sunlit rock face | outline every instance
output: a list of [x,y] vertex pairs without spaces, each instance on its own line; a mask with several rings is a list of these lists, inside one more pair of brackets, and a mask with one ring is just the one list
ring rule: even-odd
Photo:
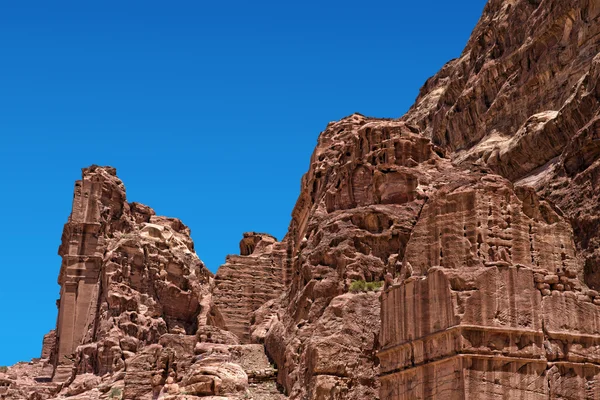
[[576,244],[585,260],[586,282],[596,289],[600,287],[600,209],[598,160],[600,153],[598,142],[599,93],[600,5],[596,0],[544,1],[515,0],[510,1],[490,0],[486,6],[482,17],[461,56],[450,62],[424,85],[415,104],[403,119],[420,127],[433,142],[445,148],[456,163],[486,165],[518,185],[533,187],[543,197],[561,209],[573,227]]
[[[83,169],[82,179],[76,182],[72,212],[64,229],[59,253],[63,260],[59,277],[61,288],[57,327],[43,338],[42,358],[0,370],[0,398],[8,400],[41,400],[53,398],[94,399],[180,399],[203,398],[222,399],[259,398],[267,400],[280,400],[282,396],[275,383],[276,371],[265,354],[263,345],[249,344],[248,336],[227,327],[229,314],[222,314],[212,299],[216,281],[195,253],[189,230],[179,219],[158,216],[146,205],[126,202],[125,189],[114,168],[93,166]],[[254,253],[256,266],[262,268],[258,254],[274,254],[268,260],[284,260],[279,249],[281,245],[268,235],[246,234],[242,243],[242,251],[249,259]],[[277,279],[263,279],[262,289],[273,287],[269,299],[279,296],[285,282],[285,271],[278,267]],[[248,334],[253,313],[267,300],[259,296],[257,300],[247,303],[245,315]],[[242,290],[246,291],[252,286],[238,274],[237,279],[246,285]]]
[[[381,352],[381,399],[446,398],[524,398],[531,399],[564,398],[558,393],[569,393],[570,398],[596,398],[600,337],[600,298],[582,282],[583,264],[577,256],[570,224],[531,191],[513,190],[511,184],[498,176],[486,176],[477,183],[452,185],[442,188],[431,196],[422,211],[406,249],[402,270],[393,283],[382,295]],[[593,389],[572,391],[572,387]]]
[[[518,396],[529,391],[542,395],[579,382],[594,383],[594,368],[598,325],[597,294],[583,283],[584,265],[578,254],[571,225],[552,204],[540,198],[532,188],[517,186],[484,166],[455,164],[438,148],[403,121],[376,120],[354,115],[331,125],[321,135],[288,232],[292,257],[292,279],[264,341],[268,352],[279,368],[279,381],[291,398],[389,399],[442,398],[450,392],[455,399],[476,396]],[[354,282],[386,282],[382,292],[353,291]],[[556,363],[575,362],[583,375],[572,377]],[[501,371],[505,375],[495,383],[485,386],[486,379]],[[566,324],[563,314],[574,315]],[[519,374],[526,370],[523,382]]]
[[428,193],[455,175],[468,177],[441,157],[429,140],[417,134],[416,128],[403,122],[372,119],[356,114],[329,125],[321,135],[308,172],[304,177],[300,197],[293,212],[293,218],[287,237],[292,262],[292,280],[282,299],[276,320],[272,323],[265,340],[267,351],[279,367],[279,381],[291,398],[340,399],[377,398],[379,393],[379,368],[376,353],[379,347],[380,313],[379,291],[375,285],[373,291],[352,290],[355,282],[382,283],[387,274],[399,274],[411,233],[427,200]]
[[[291,286],[283,299],[278,319],[266,338],[267,348],[278,364],[281,382],[292,398],[372,398],[379,391],[381,399],[412,398],[557,398],[567,396],[596,398],[595,344],[598,340],[597,294],[593,289],[600,286],[598,200],[597,101],[598,22],[600,3],[593,1],[491,1],[460,58],[452,61],[425,84],[413,108],[399,121],[369,119],[356,114],[330,125],[321,135],[288,231],[293,269]],[[353,303],[341,300],[364,294],[347,293],[354,280],[383,281],[388,277],[381,304],[381,333],[375,303],[359,317],[374,316],[368,321],[357,319]],[[372,357],[370,345],[380,349],[379,358]]]
[[74,373],[113,373],[124,369],[126,360],[147,344],[158,343],[160,337],[167,333],[194,335],[199,322],[206,323],[209,307],[211,275],[194,252],[189,229],[177,219],[156,216],[153,210],[140,204],[126,202],[125,190],[114,169],[93,166],[83,170],[83,180],[76,182],[72,213],[65,227],[59,253],[63,259],[59,280],[61,287],[54,362],[56,366],[54,380],[60,382],[68,381]]
[[598,116],[598,21],[600,5],[597,1],[491,1],[487,4],[482,17],[461,57],[449,63],[423,87],[415,105],[402,120],[415,125],[438,146],[442,147],[455,166],[472,170],[487,169],[509,180],[490,176],[475,183],[458,183],[443,187],[429,196],[406,248],[402,270],[382,296],[381,364],[381,399],[443,398],[462,399],[525,398],[530,399],[599,398],[597,346],[600,342],[600,312],[596,289],[600,284],[598,203],[598,152],[596,128]]
[[599,99],[600,3],[596,0],[490,0],[462,55],[425,83],[414,106],[400,120],[378,119],[355,114],[329,124],[320,135],[285,237],[280,242],[266,233],[244,233],[239,255],[229,256],[214,278],[195,253],[189,229],[178,219],[157,216],[150,207],[126,201],[125,190],[113,167],[84,168],[82,180],[76,183],[72,214],[64,229],[61,247],[59,316],[56,329],[44,338],[41,358],[0,371],[0,398],[40,400],[65,396],[75,399],[220,399],[302,400],[523,399],[600,399],[600,172]]
[[244,234],[240,244],[240,255],[228,255],[225,264],[220,266],[215,277],[215,285],[213,293],[214,302],[223,316],[226,328],[237,336],[242,343],[256,342],[258,338],[253,338],[253,313],[266,303],[279,298],[289,278],[286,244],[277,241],[273,236],[262,233],[249,232]]

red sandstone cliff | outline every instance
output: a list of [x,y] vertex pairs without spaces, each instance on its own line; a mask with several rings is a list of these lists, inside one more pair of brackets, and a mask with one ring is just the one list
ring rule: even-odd
[[[59,276],[61,289],[56,330],[45,336],[41,359],[15,365],[0,375],[0,399],[45,399],[65,396],[76,399],[141,399],[172,398],[182,393],[192,396],[217,396],[277,399],[279,395],[273,380],[274,372],[261,345],[241,344],[233,332],[226,331],[226,322],[213,300],[214,278],[195,253],[189,229],[178,219],[157,216],[150,207],[126,201],[125,189],[114,168],[93,166],[82,170],[82,181],[76,181],[72,212],[64,229],[59,253],[63,260]],[[276,288],[281,291],[282,282]]]
[[586,281],[597,289],[600,284],[599,223],[598,158],[600,152],[595,128],[599,109],[598,68],[600,44],[600,4],[597,0],[549,1],[510,1],[490,0],[461,57],[448,63],[438,74],[427,81],[415,104],[403,119],[418,126],[436,144],[450,150],[449,155],[456,163],[485,165],[520,186],[534,187],[539,194],[550,200],[563,211],[573,226],[577,245],[586,262]]
[[374,119],[355,114],[328,125],[318,139],[286,237],[280,242],[267,234],[245,233],[238,256],[229,256],[214,278],[195,254],[188,228],[176,219],[155,216],[151,208],[126,201],[124,188],[113,168],[89,167],[76,185],[73,211],[63,233],[60,305],[56,331],[45,336],[42,359],[12,367],[0,376],[0,399],[46,399],[51,397],[149,399],[382,399],[600,399],[600,219],[600,138],[596,129],[599,112],[600,1],[594,0],[490,0],[463,53],[425,83],[414,106],[399,120]]
[[[445,398],[600,398],[595,354],[600,332],[597,307],[598,267],[598,173],[600,153],[594,128],[598,113],[597,86],[598,23],[600,3],[593,1],[490,1],[461,57],[452,61],[426,83],[412,109],[398,121],[368,119],[356,114],[329,126],[320,136],[288,233],[292,248],[294,279],[279,310],[279,320],[267,336],[267,350],[279,362],[280,381],[294,398],[364,398],[378,391],[382,399]],[[386,289],[382,304],[383,325],[380,333],[378,303],[362,309],[358,333],[354,324],[359,296],[345,293],[352,280],[382,280],[387,272],[391,287]],[[362,337],[361,330],[379,337],[379,344]],[[378,359],[372,357],[373,346],[381,346]]]

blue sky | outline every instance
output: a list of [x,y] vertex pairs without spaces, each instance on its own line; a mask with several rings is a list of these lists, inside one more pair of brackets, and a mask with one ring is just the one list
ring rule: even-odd
[[0,262],[0,366],[39,356],[43,334],[55,327],[60,259],[57,255],[63,225],[70,211],[74,181],[80,178],[81,168],[92,164],[113,165],[126,186],[129,201],[138,201],[153,207],[158,214],[178,217],[191,228],[199,256],[214,273],[227,254],[236,253],[243,231],[262,231],[283,237],[319,132],[330,122],[355,112],[377,117],[400,117],[412,104],[422,84],[448,60],[459,56],[484,7],[484,0],[410,2],[396,1],[210,2],[194,1],[33,1],[5,2],[0,9],[0,150],[1,197]]

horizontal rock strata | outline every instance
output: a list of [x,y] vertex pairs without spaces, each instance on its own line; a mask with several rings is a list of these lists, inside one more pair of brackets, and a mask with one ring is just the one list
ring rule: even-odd
[[287,266],[287,251],[285,243],[277,242],[275,238],[269,235],[251,232],[245,233],[240,245],[240,256],[228,255],[224,265],[220,266],[215,277],[215,287],[213,293],[214,302],[223,316],[225,325],[229,331],[233,332],[243,343],[251,343],[251,336],[252,314],[268,301],[276,299],[282,294],[285,284],[289,280]]
[[[276,370],[271,366],[261,345],[240,346],[240,341],[234,332],[227,331],[223,316],[213,302],[214,279],[195,253],[189,229],[178,219],[156,216],[151,208],[138,203],[127,203],[123,184],[117,177],[115,168],[93,166],[83,170],[83,180],[76,182],[72,213],[64,229],[59,253],[63,259],[59,277],[61,288],[57,329],[44,337],[41,359],[19,364],[0,372],[0,399],[39,400],[68,397],[74,399],[178,399],[187,396],[228,399],[248,398],[281,399],[275,383]],[[284,269],[279,268],[274,285],[273,297],[280,293],[285,279]],[[267,239],[255,244],[256,250],[272,249],[275,239]],[[252,310],[246,313],[248,326]],[[252,306],[258,309],[263,300]]]
[[279,242],[269,234],[245,233],[240,244],[240,255],[229,256],[214,278],[195,253],[189,229],[178,219],[156,216],[151,207],[126,201],[125,190],[113,167],[84,168],[82,180],[76,183],[72,212],[62,236],[59,313],[56,329],[44,338],[41,358],[0,370],[0,400],[101,399],[225,400],[230,399],[293,400],[600,399],[600,89],[600,3],[596,0],[490,0],[463,53],[425,83],[413,107],[401,119],[377,119],[355,114],[329,124],[320,135],[285,237]]

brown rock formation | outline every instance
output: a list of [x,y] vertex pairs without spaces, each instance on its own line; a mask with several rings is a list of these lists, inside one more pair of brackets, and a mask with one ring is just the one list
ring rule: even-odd
[[451,165],[436,154],[429,140],[416,135],[414,128],[403,122],[369,119],[356,114],[328,126],[321,135],[308,172],[303,179],[302,192],[294,210],[288,237],[293,258],[292,282],[282,301],[277,317],[266,337],[267,349],[279,368],[279,380],[292,398],[337,399],[377,398],[379,383],[376,355],[380,320],[379,302],[377,293],[348,293],[354,282],[382,282],[387,272],[397,270],[414,225],[426,199],[425,189],[439,179]]
[[188,228],[176,219],[155,216],[151,208],[135,203],[127,204],[124,188],[114,169],[94,166],[83,170],[83,180],[76,182],[72,213],[65,227],[59,253],[63,258],[59,280],[61,291],[57,329],[57,341],[55,381],[62,382],[70,380],[73,372],[102,374],[115,372],[124,368],[126,359],[148,344],[157,343],[160,336],[168,332],[194,334],[199,322],[206,323],[210,316],[210,285],[211,275],[194,252]]
[[41,358],[44,359],[49,359],[52,357],[52,353],[55,351],[56,345],[56,331],[52,329],[49,333],[44,336],[42,345],[42,349]]
[[436,144],[453,151],[452,156],[459,163],[474,162],[491,167],[494,171],[518,184],[534,187],[540,195],[560,207],[572,224],[577,245],[585,259],[586,281],[595,288],[600,288],[600,234],[598,178],[598,160],[600,153],[595,126],[600,110],[598,85],[600,44],[598,19],[600,15],[600,6],[596,0],[558,1],[511,1],[491,0],[460,58],[450,62],[423,87],[416,103],[403,119],[420,127]]
[[[510,182],[479,167],[455,166],[428,140],[414,133],[417,129],[401,121],[374,120],[354,115],[330,126],[321,136],[294,212],[288,239],[292,240],[294,276],[275,321],[266,337],[267,349],[279,367],[279,379],[292,398],[376,398],[380,381],[382,398],[421,398],[396,372],[415,367],[415,354],[402,356],[408,363],[399,365],[397,346],[415,347],[414,340],[459,325],[461,317],[474,335],[493,335],[495,324],[486,321],[499,319],[499,332],[506,329],[519,336],[520,325],[512,320],[522,318],[526,335],[537,329],[537,339],[545,339],[541,329],[542,295],[565,292],[574,298],[588,296],[589,290],[576,278],[584,272],[577,256],[571,227],[550,205],[526,188],[514,188]],[[420,281],[433,269],[451,275],[445,279],[464,292],[458,295],[441,285],[424,286],[415,293],[400,293],[396,302],[384,301],[381,314],[385,320],[379,344],[380,312],[376,295],[351,293],[355,282],[384,281],[386,275],[396,276],[398,287],[387,291],[408,290],[399,283]],[[433,392],[445,390],[442,382],[424,371],[410,371],[426,377],[413,381],[415,387],[424,387],[424,380],[432,379]],[[421,362],[427,372],[427,363],[460,352],[452,347],[446,353],[437,353]],[[552,282],[540,285],[533,281],[533,271]],[[488,306],[493,315],[482,314],[482,300],[493,302]],[[375,352],[380,344],[385,348],[380,354],[382,379]],[[397,384],[407,392],[403,397],[391,388]],[[419,319],[424,319],[435,328],[421,328]],[[413,333],[401,335],[398,326],[405,326]],[[514,302],[529,307],[510,311]],[[461,364],[454,367],[461,374],[464,368]],[[503,288],[509,292],[501,294],[498,290]],[[538,320],[530,321],[532,312]],[[457,390],[458,396],[469,396]],[[423,292],[430,297],[417,297]]]
[[[514,189],[507,185],[458,184],[431,194],[413,232],[404,259],[415,276],[400,275],[395,286],[384,293],[382,304],[382,399],[445,398],[598,398],[598,361],[595,356],[600,337],[600,310],[595,289],[600,281],[598,248],[599,240],[597,172],[599,154],[594,143],[594,128],[598,113],[597,70],[599,4],[595,1],[518,1],[506,2],[491,0],[462,55],[425,84],[416,103],[403,120],[416,125],[451,157],[454,163],[473,170],[485,166],[516,183]],[[559,207],[540,200],[535,192]]]
[[[413,274],[408,278],[401,272],[396,284],[383,294],[381,343],[382,399],[445,398],[451,399],[530,398],[561,398],[558,394],[568,386],[594,386],[600,369],[596,355],[600,322],[600,307],[592,303],[591,293],[579,279],[583,274],[583,265],[575,256],[576,250],[570,225],[532,192],[520,191],[516,194],[508,182],[496,176],[488,176],[477,182],[461,182],[442,187],[428,199],[406,249],[404,265],[412,265]],[[586,398],[584,392],[576,391],[577,398]]]
[[215,287],[213,293],[214,302],[224,318],[225,327],[239,338],[242,343],[251,343],[251,314],[260,308],[263,304],[280,296],[284,288],[285,283],[289,280],[286,260],[287,256],[286,245],[277,241],[272,235],[251,232],[245,233],[240,243],[240,256],[230,255],[226,257],[226,263],[219,268],[215,278]]
[[411,110],[399,120],[374,119],[355,114],[328,125],[320,136],[283,242],[265,234],[244,233],[239,256],[229,256],[214,279],[195,254],[188,228],[176,219],[155,216],[150,207],[126,202],[124,187],[112,167],[89,167],[76,185],[73,210],[63,234],[59,315],[56,332],[45,337],[41,359],[15,365],[0,375],[0,399],[45,399],[58,395],[79,399],[122,398],[131,399],[282,399],[274,379],[290,399],[314,400],[369,399],[600,399],[600,190],[599,99],[600,3],[596,0],[490,0],[462,55],[426,82]]
[[[63,258],[59,279],[61,291],[57,329],[44,337],[42,359],[13,366],[0,376],[0,398],[41,400],[59,395],[75,399],[121,398],[128,399],[177,398],[189,394],[203,397],[220,396],[224,399],[263,393],[266,399],[278,399],[279,395],[274,383],[275,371],[270,367],[262,347],[252,348],[240,347],[238,338],[231,332],[225,331],[223,317],[213,303],[212,294],[214,279],[195,253],[189,229],[177,219],[157,216],[151,208],[137,203],[127,203],[123,184],[117,177],[114,168],[93,166],[83,170],[83,179],[76,183],[73,210],[65,227],[59,253]],[[275,240],[266,238],[255,243],[256,251],[272,250]],[[280,291],[285,277],[281,271],[275,286]]]
[[[362,366],[371,365],[374,372],[337,370],[331,356],[320,357],[307,349],[323,335],[332,343],[341,340],[319,331],[317,322],[327,314],[323,311],[356,280],[384,280],[384,274],[396,275],[397,285],[387,296],[401,296],[383,303],[384,324],[382,361],[382,398],[438,398],[478,396],[518,396],[529,390],[537,396],[561,396],[578,383],[595,384],[594,351],[577,351],[578,357],[562,356],[568,346],[588,348],[598,340],[595,292],[585,287],[598,285],[598,198],[596,166],[600,153],[594,144],[594,121],[598,109],[596,89],[597,20],[600,8],[594,1],[490,1],[463,54],[426,83],[414,107],[398,122],[366,119],[355,115],[331,125],[321,134],[294,213],[288,237],[291,242],[294,279],[279,311],[279,319],[267,336],[267,348],[280,366],[280,379],[293,398],[363,398],[372,395],[369,379],[377,370],[375,359],[362,359]],[[448,345],[447,353],[421,354],[439,345],[440,337],[423,344],[427,335],[449,331],[457,341],[479,340],[482,344]],[[552,308],[568,302],[559,309],[577,316],[559,334],[541,329],[561,317]],[[450,283],[407,290],[429,274],[431,268]],[[358,347],[346,346],[336,357],[350,362],[357,353],[368,354],[370,343],[364,340]],[[530,355],[520,355],[520,337],[553,347],[551,351],[533,349]],[[484,356],[457,356],[436,370],[439,358],[479,352]],[[484,299],[498,315],[490,317],[480,310]],[[519,367],[528,368],[531,381],[517,379]],[[399,357],[397,345],[421,352]],[[413,332],[406,336],[394,318],[401,318]],[[484,382],[501,370],[504,375],[492,386]],[[551,204],[539,199],[534,190],[560,207],[568,220]],[[517,183],[517,187],[491,174],[492,170]],[[459,374],[462,378],[439,379],[445,374]],[[422,317],[433,327],[420,328]],[[341,318],[340,324],[349,324],[349,318]],[[510,309],[514,303],[528,307]],[[492,340],[492,350],[482,350]],[[328,368],[315,368],[322,361]],[[449,389],[444,382],[459,385]],[[426,309],[430,303],[441,308]],[[510,350],[515,339],[517,350]]]

